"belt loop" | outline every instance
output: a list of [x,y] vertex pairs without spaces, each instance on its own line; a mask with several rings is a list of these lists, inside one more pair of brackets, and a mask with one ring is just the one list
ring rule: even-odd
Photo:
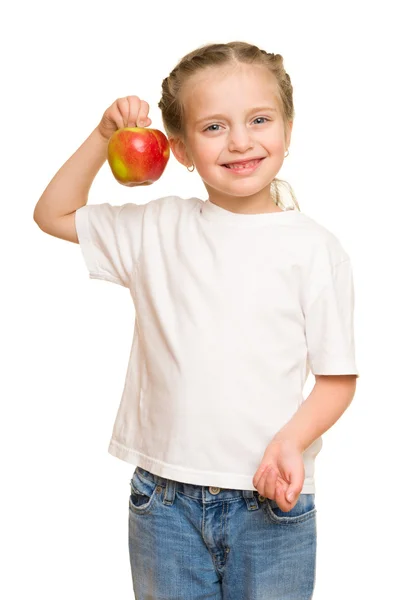
[[175,499],[176,483],[175,481],[168,479],[167,480],[166,487],[164,496],[163,503],[167,505],[171,505],[173,504]]
[[248,510],[255,510],[259,508],[258,502],[252,490],[242,490],[242,494],[245,499],[247,504]]

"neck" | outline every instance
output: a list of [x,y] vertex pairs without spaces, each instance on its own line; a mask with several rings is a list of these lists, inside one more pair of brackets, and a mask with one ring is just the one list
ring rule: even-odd
[[270,189],[270,185],[252,196],[241,196],[243,197],[232,196],[206,186],[209,194],[209,201],[218,206],[231,212],[243,214],[255,214],[277,212],[284,212],[275,203],[271,195]]

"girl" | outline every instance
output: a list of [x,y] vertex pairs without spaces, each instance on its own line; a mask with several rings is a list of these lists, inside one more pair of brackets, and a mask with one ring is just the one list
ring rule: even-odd
[[[173,155],[183,165],[198,172],[210,197],[205,200],[170,195],[141,205],[87,205],[87,196],[93,180],[106,159],[108,139],[119,128],[151,125],[148,103],[134,95],[116,100],[105,112],[97,128],[54,177],[37,203],[34,218],[43,231],[80,245],[90,278],[103,279],[129,288],[135,308],[135,329],[124,389],[108,452],[134,465],[129,500],[129,549],[134,592],[137,600],[263,600],[307,600],[313,597],[316,562],[316,522],[314,460],[322,445],[321,435],[343,414],[354,396],[357,376],[353,325],[354,292],[351,260],[334,234],[299,210],[296,200],[288,207],[279,192],[277,176],[289,147],[294,116],[291,82],[280,57],[243,42],[205,45],[185,56],[163,82],[159,105]],[[306,400],[302,391],[310,369],[315,377],[315,386]]]

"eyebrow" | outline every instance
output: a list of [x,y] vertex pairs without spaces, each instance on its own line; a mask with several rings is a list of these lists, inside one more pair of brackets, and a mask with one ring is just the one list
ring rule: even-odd
[[[221,119],[225,118],[226,117],[222,114],[212,114],[214,115],[210,115],[203,117],[202,117],[195,121],[195,125],[208,120]],[[267,106],[261,106],[263,107],[258,107],[254,108],[250,111],[248,112],[253,113],[262,111],[266,111],[277,112],[277,109],[273,107]]]

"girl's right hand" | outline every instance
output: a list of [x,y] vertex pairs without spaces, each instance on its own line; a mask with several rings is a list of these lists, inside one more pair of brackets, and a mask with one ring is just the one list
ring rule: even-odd
[[134,95],[118,99],[105,111],[98,128],[101,135],[107,140],[119,129],[127,127],[148,127],[152,122],[148,116],[149,106],[147,102]]

